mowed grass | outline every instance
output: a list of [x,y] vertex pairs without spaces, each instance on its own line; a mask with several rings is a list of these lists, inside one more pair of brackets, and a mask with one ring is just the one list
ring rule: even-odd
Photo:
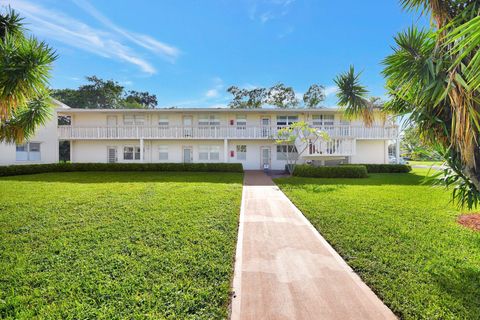
[[242,174],[205,173],[121,172],[117,173],[84,172],[80,173],[60,173],[0,178],[0,319],[159,319],[219,319],[227,317],[242,186]]
[[405,319],[480,319],[480,232],[474,232],[457,224],[456,219],[461,212],[450,203],[451,193],[445,189],[421,184],[422,179],[429,169],[418,169],[409,174],[372,174],[366,179],[335,179],[289,178],[279,179],[275,181],[321,233],[359,275],[396,314]]
[[444,162],[440,161],[417,161],[409,160],[408,163],[410,165],[415,165],[432,166],[442,166]]

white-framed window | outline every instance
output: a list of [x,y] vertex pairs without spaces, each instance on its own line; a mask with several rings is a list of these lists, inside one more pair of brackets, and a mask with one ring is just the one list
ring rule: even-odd
[[313,126],[330,126],[334,125],[334,115],[329,115],[321,114],[319,115],[313,115],[312,118],[312,122]]
[[245,145],[237,145],[236,148],[236,159],[239,160],[246,160],[247,148],[247,146]]
[[124,160],[140,160],[140,147],[136,146],[124,146],[123,157]]
[[214,146],[203,145],[199,146],[199,160],[204,161],[216,161],[220,159],[220,146]]
[[280,115],[282,116],[277,116],[277,126],[285,126],[290,125],[296,122],[298,122],[298,116],[296,115]]
[[276,148],[277,160],[287,160],[287,154],[290,159],[293,159],[298,156],[298,152],[295,146],[293,145],[277,145]]
[[159,115],[158,125],[161,127],[168,127],[169,125],[169,120],[168,115]]
[[124,120],[124,125],[127,126],[143,126],[145,122],[145,118],[144,115],[140,114],[125,114],[123,118]]
[[168,146],[166,145],[163,145],[159,146],[159,160],[168,160]]
[[41,159],[41,148],[40,143],[36,142],[27,142],[27,143],[16,145],[16,161],[40,161]]
[[211,114],[213,115],[203,115],[203,114],[199,116],[198,125],[201,126],[220,126],[220,120],[218,116],[218,115]]
[[242,129],[244,129],[247,125],[247,120],[246,115],[237,115],[236,118],[236,122],[237,128]]

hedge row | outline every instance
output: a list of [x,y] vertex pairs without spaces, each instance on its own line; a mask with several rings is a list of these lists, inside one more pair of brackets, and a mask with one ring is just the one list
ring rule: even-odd
[[362,165],[366,167],[368,173],[407,173],[411,171],[412,170],[411,166],[403,164],[354,164],[346,166],[353,166]]
[[322,166],[316,167],[309,165],[296,165],[293,175],[301,177],[331,178],[367,178],[367,168],[363,165],[336,166]]
[[40,173],[55,172],[92,171],[174,171],[178,172],[182,171],[195,172],[243,172],[242,164],[238,163],[140,163],[56,163],[54,164],[42,164],[22,165],[0,166],[0,176],[6,176],[32,174]]

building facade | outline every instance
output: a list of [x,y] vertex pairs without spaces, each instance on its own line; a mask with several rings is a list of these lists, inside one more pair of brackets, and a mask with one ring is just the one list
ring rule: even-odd
[[[371,127],[367,127],[360,121],[349,121],[344,119],[341,111],[333,108],[315,109],[216,109],[209,108],[182,109],[178,108],[145,110],[131,109],[75,109],[64,107],[57,109],[55,114],[47,125],[39,129],[35,137],[25,144],[19,145],[0,144],[0,164],[54,163],[59,161],[59,142],[68,141],[70,145],[70,162],[111,162],[134,163],[177,162],[223,162],[242,163],[245,170],[255,170],[267,168],[274,170],[284,170],[286,163],[285,158],[297,150],[305,150],[299,156],[299,163],[308,161],[320,165],[329,165],[343,163],[389,163],[388,144],[393,140],[398,140],[398,126],[391,122],[382,120],[380,116]],[[311,141],[308,146],[297,140],[295,148],[276,144],[275,137],[279,129],[299,121],[304,121],[314,128],[327,132],[330,139]],[[58,125],[57,116],[61,116],[66,125]]]

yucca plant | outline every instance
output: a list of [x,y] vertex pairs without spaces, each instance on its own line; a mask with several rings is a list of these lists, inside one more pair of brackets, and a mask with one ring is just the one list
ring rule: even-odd
[[385,68],[383,72],[387,82],[386,85],[391,98],[386,105],[386,109],[400,115],[409,114],[409,120],[417,125],[421,134],[431,145],[439,144],[445,149],[444,158],[452,169],[448,173],[448,179],[444,179],[447,185],[455,185],[453,196],[460,205],[475,206],[480,198],[480,147],[479,143],[480,121],[480,52],[480,1],[474,0],[402,0],[403,7],[408,10],[419,10],[424,14],[431,14],[432,26],[428,31],[412,27],[396,36],[394,51],[384,61]]
[[15,11],[10,8],[0,13],[0,141],[20,143],[34,134],[35,129],[40,125],[44,124],[50,112],[50,102],[48,84],[52,64],[56,59],[56,54],[45,42],[41,42],[33,37],[24,36],[23,20]]
[[375,120],[375,111],[381,111],[383,121],[385,121],[386,117],[382,110],[383,110],[383,104],[379,98],[375,97],[369,97],[367,88],[360,83],[360,73],[356,73],[354,66],[350,66],[349,70],[337,76],[334,81],[338,89],[337,96],[339,105],[344,107],[344,115],[349,119],[361,118],[367,127],[371,127]]

